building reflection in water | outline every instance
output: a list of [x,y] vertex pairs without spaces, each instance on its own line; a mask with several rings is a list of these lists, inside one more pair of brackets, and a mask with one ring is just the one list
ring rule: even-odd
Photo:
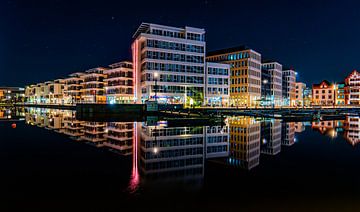
[[166,127],[155,124],[155,126],[149,126],[142,124],[140,132],[140,161],[139,159],[141,173],[148,179],[161,179],[161,180],[178,177],[183,180],[202,178],[204,170],[203,168],[204,164],[204,158],[205,154],[204,149],[204,127]]
[[[302,133],[305,129],[306,123],[297,122],[297,123],[284,122],[274,119],[258,119],[251,117],[228,117],[223,126],[168,126],[167,122],[154,120],[146,122],[105,122],[83,121],[77,120],[74,111],[33,108],[28,108],[24,111],[12,113],[24,117],[27,124],[45,128],[68,136],[75,141],[86,143],[96,147],[106,148],[115,153],[128,157],[132,157],[132,170],[129,183],[129,192],[136,192],[140,185],[162,182],[174,182],[202,184],[205,170],[205,161],[214,162],[229,166],[250,170],[258,166],[260,162],[260,155],[278,155],[281,151],[283,146],[291,146],[296,142],[295,133]],[[345,121],[327,121],[311,123],[312,129],[333,137],[341,133],[351,145],[355,145],[359,142],[360,128],[360,117],[347,117]],[[4,111],[0,114],[8,114],[10,111]]]
[[347,116],[344,122],[344,136],[347,141],[353,146],[354,146],[359,143],[360,139],[360,117]]
[[312,122],[312,124],[311,126],[314,131],[318,131],[319,132],[323,135],[326,135],[332,138],[334,138],[338,136],[338,132],[339,133],[343,132],[344,122],[344,120],[330,120],[326,121]]
[[245,169],[251,169],[259,165],[260,157],[260,145],[261,127],[260,122],[251,117],[232,117],[228,119],[230,131],[230,156],[228,159],[228,163]]
[[282,125],[280,121],[281,120],[274,119],[270,119],[272,120],[265,120],[261,122],[261,153],[271,155],[275,155],[279,153],[280,153],[281,149],[282,131]]
[[292,146],[295,142],[295,123],[293,122],[284,122],[286,123],[282,123],[282,135],[281,144],[285,146]]

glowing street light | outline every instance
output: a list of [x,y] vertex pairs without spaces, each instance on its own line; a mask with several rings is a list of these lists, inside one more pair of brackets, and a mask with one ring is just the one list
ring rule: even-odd
[[155,99],[157,103],[157,89],[158,91],[157,86],[157,80],[159,75],[158,72],[154,72],[154,75],[153,75],[155,83],[154,89],[155,91]]

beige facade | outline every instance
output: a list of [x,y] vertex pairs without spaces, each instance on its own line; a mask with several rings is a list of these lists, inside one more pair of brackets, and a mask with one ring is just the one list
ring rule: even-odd
[[295,105],[298,106],[303,106],[304,104],[305,99],[304,92],[306,88],[306,84],[301,82],[296,82],[295,85]]
[[332,84],[325,80],[318,84],[313,84],[312,89],[312,101],[313,105],[332,106],[335,104],[335,85]]
[[220,50],[208,53],[207,58],[206,58],[208,62],[219,62],[223,63],[230,64],[231,68],[230,83],[230,105],[237,106],[255,106],[260,104],[261,94],[261,54],[251,49],[242,46],[233,48]]

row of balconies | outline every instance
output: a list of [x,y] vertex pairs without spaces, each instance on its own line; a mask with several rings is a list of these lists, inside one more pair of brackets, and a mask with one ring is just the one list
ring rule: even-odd
[[114,73],[110,73],[107,78],[108,78],[108,79],[121,77],[132,78],[133,76],[132,72],[122,72],[118,73],[120,72],[116,72]]

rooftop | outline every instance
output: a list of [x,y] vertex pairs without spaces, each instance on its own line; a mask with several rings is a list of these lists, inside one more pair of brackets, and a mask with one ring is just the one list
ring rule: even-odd
[[324,80],[320,83],[318,84],[313,84],[313,87],[319,87],[320,85],[325,83],[327,86],[331,86],[333,84],[329,82],[330,81]]
[[149,23],[145,23],[143,22],[134,33],[133,38],[137,38],[141,33],[148,33],[150,30],[150,28],[154,28],[166,30],[173,31],[177,31],[179,32],[184,31],[188,31],[196,33],[205,33],[205,30],[202,28],[189,27],[187,26],[181,28],[179,27],[175,27],[164,25]]
[[250,50],[250,48],[244,45],[240,45],[242,46],[238,46],[229,48],[221,49],[213,51],[209,51],[207,54],[207,56],[211,56],[223,54],[235,52],[247,50]]

